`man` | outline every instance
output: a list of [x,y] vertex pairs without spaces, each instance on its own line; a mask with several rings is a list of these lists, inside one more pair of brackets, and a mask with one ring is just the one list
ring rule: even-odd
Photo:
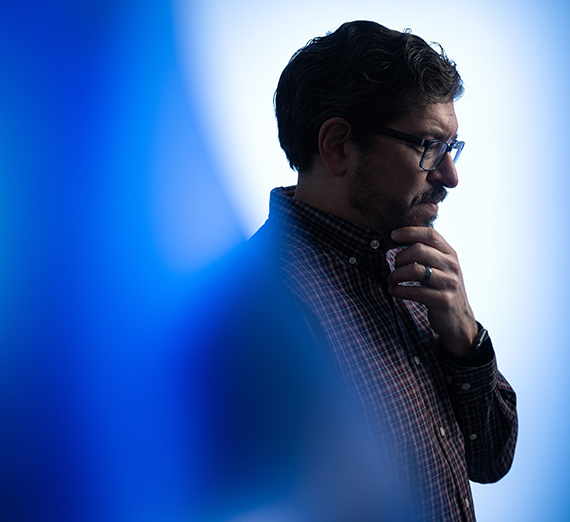
[[457,254],[432,227],[441,201],[458,182],[455,164],[464,145],[459,141],[454,102],[464,91],[455,64],[415,35],[393,31],[370,21],[345,23],[333,33],[313,40],[293,56],[280,78],[274,98],[280,142],[292,167],[298,171],[298,186],[273,190],[269,218],[252,242],[265,245],[271,267],[294,296],[307,320],[323,337],[352,393],[358,398],[374,431],[386,442],[402,487],[412,495],[418,520],[475,521],[469,479],[482,483],[498,481],[511,467],[516,440],[517,422],[514,392],[497,369],[493,347],[485,329],[477,323],[467,299]]

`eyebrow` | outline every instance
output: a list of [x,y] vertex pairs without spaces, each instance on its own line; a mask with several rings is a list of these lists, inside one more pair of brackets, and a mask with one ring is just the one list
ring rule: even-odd
[[423,138],[430,140],[439,140],[449,142],[456,140],[459,136],[457,132],[448,140],[446,136],[442,130],[438,128],[434,128],[432,129],[427,129],[418,134],[421,135],[434,136],[431,138]]

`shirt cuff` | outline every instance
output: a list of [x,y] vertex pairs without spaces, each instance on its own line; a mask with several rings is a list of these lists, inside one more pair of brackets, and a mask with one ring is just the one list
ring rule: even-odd
[[[477,352],[471,355],[464,357],[459,357],[452,354],[448,351],[441,347],[440,348],[440,354],[444,359],[457,366],[465,368],[481,367],[491,362],[495,357],[495,355],[491,340],[489,336],[487,336],[485,341],[481,345]],[[482,325],[477,322],[480,330],[483,329]]]
[[482,344],[478,353],[467,357],[457,357],[440,348],[440,362],[450,394],[457,400],[464,402],[469,402],[482,399],[495,389],[498,379],[498,372],[494,350],[490,338]]

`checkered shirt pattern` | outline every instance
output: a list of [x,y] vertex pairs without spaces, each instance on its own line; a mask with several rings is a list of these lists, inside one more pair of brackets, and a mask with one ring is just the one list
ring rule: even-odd
[[498,481],[509,469],[513,460],[517,431],[516,398],[511,387],[498,371],[494,354],[491,361],[476,367],[458,366],[445,357],[437,336],[430,327],[425,306],[419,303],[392,298],[387,291],[386,277],[394,267],[394,258],[399,249],[385,250],[381,239],[373,231],[293,200],[294,186],[272,190],[269,219],[256,236],[265,238],[272,264],[292,292],[316,318],[345,380],[363,407],[370,424],[384,442],[389,441],[390,454],[402,485],[413,490],[419,521],[474,521],[475,517],[469,479],[483,483]]

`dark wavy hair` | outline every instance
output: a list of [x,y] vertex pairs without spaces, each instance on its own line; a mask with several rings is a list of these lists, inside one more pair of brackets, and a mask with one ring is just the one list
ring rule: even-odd
[[370,21],[346,22],[334,32],[314,39],[295,53],[282,73],[274,97],[274,103],[279,132],[279,140],[292,168],[302,173],[310,169],[318,152],[318,134],[323,122],[332,117],[343,117],[352,124],[352,140],[364,154],[371,149],[375,126],[388,124],[406,116],[418,105],[454,101],[463,94],[462,81],[454,63],[449,60],[440,45],[439,52],[422,39],[406,31],[402,33]]

